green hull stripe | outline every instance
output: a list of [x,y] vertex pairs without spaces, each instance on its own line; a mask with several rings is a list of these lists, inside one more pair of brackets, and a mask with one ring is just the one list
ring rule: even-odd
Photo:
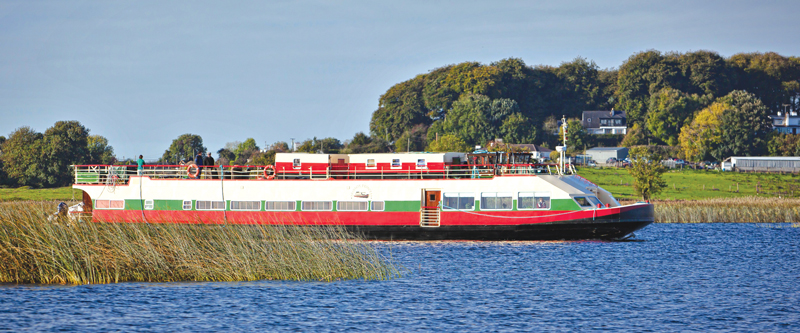
[[[421,206],[419,201],[385,201],[384,203],[386,212],[418,212]],[[153,210],[160,211],[178,211],[183,210],[183,200],[163,200],[155,199]],[[564,211],[569,211],[580,210],[580,208],[574,200],[570,199],[551,199],[551,210]],[[137,199],[129,199],[125,201],[125,210],[141,210],[145,201]],[[296,207],[295,211],[299,212],[302,211],[302,201],[296,201]],[[518,211],[518,200],[513,200],[512,211]],[[337,201],[332,199],[332,211],[337,211]],[[475,211],[480,211],[480,200],[475,200]],[[192,212],[196,207],[196,201],[192,199]],[[230,211],[230,201],[226,201],[226,210]],[[262,202],[260,211],[264,211],[264,201],[260,201]]]

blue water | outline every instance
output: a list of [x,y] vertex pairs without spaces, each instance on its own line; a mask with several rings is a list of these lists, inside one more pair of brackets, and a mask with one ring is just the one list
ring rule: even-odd
[[636,242],[437,242],[373,243],[407,270],[404,276],[390,281],[292,282],[201,283],[131,283],[83,286],[0,285],[0,331],[307,331],[582,331],[599,330],[632,331],[800,331],[800,228],[785,224],[656,224],[637,232]]

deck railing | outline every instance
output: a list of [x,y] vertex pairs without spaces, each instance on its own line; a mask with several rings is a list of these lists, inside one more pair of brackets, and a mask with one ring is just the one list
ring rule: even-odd
[[[497,176],[531,175],[550,174],[552,165],[542,164],[515,164],[481,165],[465,164],[461,165],[448,165],[441,169],[387,169],[383,168],[369,169],[333,169],[329,166],[325,168],[294,169],[274,168],[263,166],[203,166],[198,169],[193,165],[144,165],[141,175],[154,179],[187,180],[265,180],[278,179],[282,180],[293,179],[300,180],[359,179],[462,179],[493,178]],[[139,175],[136,165],[73,165],[75,184],[105,184],[110,185],[127,184],[130,177]]]

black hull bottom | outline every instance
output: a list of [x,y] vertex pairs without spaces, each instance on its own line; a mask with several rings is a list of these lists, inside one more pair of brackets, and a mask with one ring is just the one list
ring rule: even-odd
[[407,227],[370,227],[360,226],[347,228],[351,231],[364,235],[366,239],[383,240],[530,240],[578,240],[597,239],[610,240],[622,238],[650,224],[652,222],[622,222],[620,223],[571,224],[556,224],[546,223],[534,225],[512,226],[444,226],[437,228]]
[[592,239],[609,240],[620,239],[654,222],[652,205],[643,205],[618,214],[598,219],[586,219],[557,222],[514,225],[492,225],[424,227],[416,226],[348,226],[348,230],[364,235],[366,239],[385,240],[478,240],[491,241],[514,240],[587,240]]

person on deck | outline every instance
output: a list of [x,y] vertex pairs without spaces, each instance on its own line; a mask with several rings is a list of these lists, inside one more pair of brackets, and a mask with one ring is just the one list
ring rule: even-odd
[[198,169],[198,174],[197,179],[198,179],[202,178],[202,172],[203,166],[202,168],[203,164],[204,166],[203,155],[201,151],[200,153],[198,153],[195,159],[195,163]]
[[212,156],[212,152],[208,152],[206,157],[204,159],[203,164],[209,166],[210,166],[209,171],[210,176],[208,178],[212,179],[216,179],[216,172],[214,169],[214,165],[215,161]]
[[139,159],[137,161],[137,175],[141,176],[143,173],[143,163],[144,165],[143,155],[139,155]]

